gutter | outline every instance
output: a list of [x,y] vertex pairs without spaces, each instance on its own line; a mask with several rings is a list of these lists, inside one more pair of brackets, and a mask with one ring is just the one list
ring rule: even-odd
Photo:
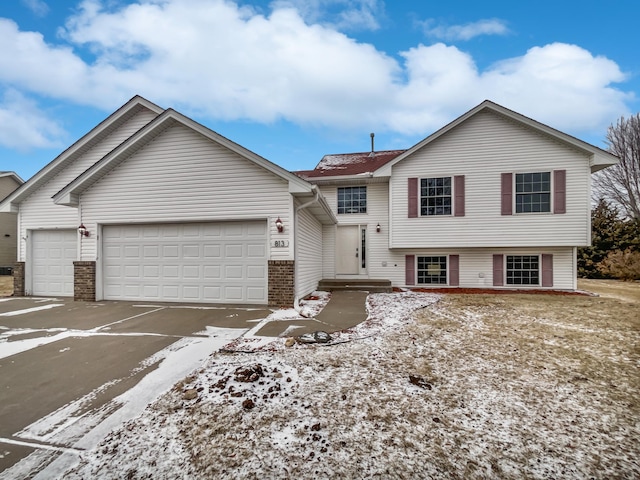
[[[314,198],[311,200],[295,208],[294,215],[294,231],[297,236],[298,212],[320,201],[320,194],[319,190],[316,185],[312,185],[311,189],[314,194]],[[293,307],[298,314],[304,318],[308,318],[310,316],[308,314],[304,313],[302,309],[299,304],[299,299],[297,295],[294,298],[294,303]],[[294,239],[294,262],[297,267],[298,253],[298,244],[297,239]]]

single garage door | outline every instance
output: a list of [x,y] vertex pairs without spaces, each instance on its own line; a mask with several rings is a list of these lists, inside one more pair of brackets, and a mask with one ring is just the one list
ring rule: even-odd
[[77,230],[36,230],[31,233],[32,249],[32,294],[38,296],[74,296],[74,268],[73,263],[77,256]]
[[139,300],[224,303],[244,303],[267,304],[267,225],[266,221],[242,222],[109,226],[103,227],[103,286],[105,299],[116,300]]

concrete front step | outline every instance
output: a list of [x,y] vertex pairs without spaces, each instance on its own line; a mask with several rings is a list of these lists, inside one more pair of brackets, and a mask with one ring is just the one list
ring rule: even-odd
[[324,279],[319,282],[318,290],[327,291],[368,291],[371,293],[392,293],[392,286],[391,281],[379,279]]

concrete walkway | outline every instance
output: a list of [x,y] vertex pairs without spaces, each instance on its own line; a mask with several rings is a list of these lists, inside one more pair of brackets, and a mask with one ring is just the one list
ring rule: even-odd
[[303,319],[282,320],[270,322],[257,332],[256,336],[270,336],[274,337],[285,336],[296,336],[317,331],[323,331],[331,333],[353,327],[364,321],[368,316],[365,304],[368,292],[362,291],[334,291],[331,295],[331,299],[325,307],[315,318]]

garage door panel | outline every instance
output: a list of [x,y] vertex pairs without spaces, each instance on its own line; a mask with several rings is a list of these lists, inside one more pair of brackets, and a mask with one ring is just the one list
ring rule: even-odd
[[122,249],[122,253],[125,258],[132,258],[136,259],[140,257],[141,253],[140,247],[137,245],[124,245]]
[[73,296],[74,291],[73,282],[74,268],[73,263],[77,256],[77,230],[39,230],[31,233],[31,271],[32,279],[31,283],[33,295],[58,296]]
[[222,255],[221,254],[221,245],[220,245],[206,244],[208,245],[204,245],[203,252],[204,257],[208,259],[220,259]]
[[266,296],[267,293],[265,288],[261,287],[247,287],[246,292],[247,298],[249,302],[258,301]]
[[229,244],[225,245],[225,257],[228,258],[242,258],[243,256],[243,245],[241,244]]
[[205,280],[218,280],[222,278],[220,265],[205,265],[203,269],[203,275]]
[[192,258],[196,258],[197,259],[201,258],[200,246],[198,245],[183,245],[182,251],[182,255],[184,259]]
[[266,248],[264,244],[256,244],[252,243],[247,245],[247,257],[254,258],[262,258],[266,257]]
[[179,249],[178,245],[173,244],[171,245],[166,245],[162,247],[162,256],[165,258],[178,258],[179,256]]
[[124,276],[131,279],[134,278],[139,278],[140,276],[140,266],[138,265],[125,265],[124,268]]
[[247,268],[247,278],[250,279],[260,279],[265,278],[266,274],[266,269],[264,266],[258,265],[249,265]]
[[200,270],[199,266],[189,265],[185,265],[182,270],[183,274],[182,275],[184,279],[199,279],[200,277]]
[[203,297],[205,301],[212,302],[222,302],[221,290],[222,291],[221,287],[217,286],[203,286]]
[[160,257],[160,249],[158,245],[145,245],[143,248],[143,254],[145,258],[156,258]]
[[227,224],[224,230],[224,234],[227,238],[238,237],[243,237],[245,233],[244,224],[240,223],[235,223],[231,224]]
[[131,239],[137,239],[141,237],[141,231],[139,227],[133,226],[129,226],[131,227],[123,228],[121,229],[122,235],[124,238]]
[[211,239],[213,238],[218,239],[222,238],[223,227],[219,224],[208,224],[203,226],[202,231],[203,237]]
[[226,279],[233,280],[238,280],[243,278],[243,271],[242,266],[236,265],[226,265],[224,269],[224,275]]
[[244,297],[243,292],[243,286],[226,286],[224,289],[225,294],[225,298],[229,301],[233,302],[234,301],[242,301]]
[[[142,229],[144,236],[134,243],[139,248],[138,257],[126,257],[121,250],[131,245],[125,236],[127,229],[134,226],[105,226],[103,252],[110,252],[104,256],[105,285],[104,289],[105,299],[144,300],[234,303],[267,303],[267,227],[266,222],[231,222],[192,224],[180,224],[149,226]],[[143,285],[137,292],[129,286],[125,288],[112,288],[111,283],[134,283],[136,279],[128,277],[118,278],[119,269],[113,267],[123,264],[140,266],[138,284]],[[112,230],[121,229],[121,235],[114,234]],[[159,232],[157,239],[148,232]],[[149,253],[156,249],[159,254],[155,256]]]

